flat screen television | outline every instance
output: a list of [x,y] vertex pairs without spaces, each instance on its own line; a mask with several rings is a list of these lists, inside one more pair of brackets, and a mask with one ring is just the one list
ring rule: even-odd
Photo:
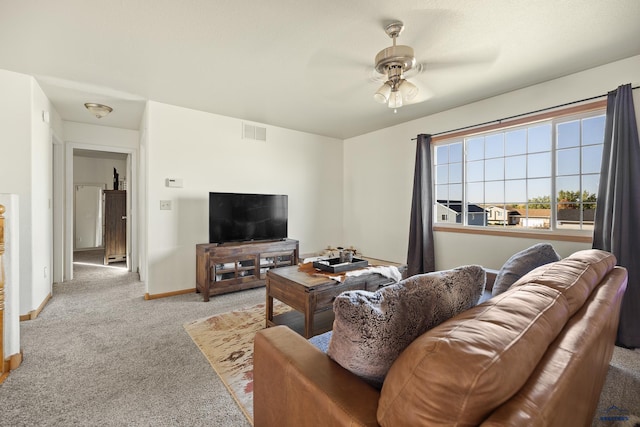
[[217,243],[267,240],[279,240],[287,238],[288,234],[287,226],[288,220],[288,195],[254,194],[209,192],[209,243]]

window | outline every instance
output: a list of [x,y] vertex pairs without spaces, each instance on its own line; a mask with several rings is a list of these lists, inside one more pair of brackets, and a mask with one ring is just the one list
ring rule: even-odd
[[573,230],[593,230],[593,225],[603,146],[605,118],[604,111],[600,109],[575,115],[550,117],[516,125],[497,127],[481,132],[465,134],[436,142],[433,147],[434,168],[435,222],[506,229]]

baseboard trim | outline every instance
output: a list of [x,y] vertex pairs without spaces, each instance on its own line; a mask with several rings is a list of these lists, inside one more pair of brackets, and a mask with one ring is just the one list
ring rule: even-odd
[[22,350],[20,352],[10,356],[3,363],[3,369],[1,374],[0,372],[0,384],[2,384],[6,379],[9,376],[10,372],[18,368],[21,364],[23,356],[22,355]]
[[23,360],[23,359],[22,349],[20,352],[13,355],[9,356],[9,368],[10,370],[14,370],[18,368],[21,364]]
[[197,290],[194,288],[189,288],[191,289],[186,289],[164,293],[154,294],[145,293],[144,298],[146,300],[150,300],[173,296],[186,294],[191,293],[193,293]]
[[45,298],[41,304],[36,310],[32,310],[28,313],[24,315],[20,315],[19,318],[20,321],[35,320],[41,312],[52,297],[52,293],[49,293]]

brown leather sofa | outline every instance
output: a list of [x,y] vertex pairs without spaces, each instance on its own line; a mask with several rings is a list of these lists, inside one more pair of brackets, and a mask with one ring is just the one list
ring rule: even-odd
[[333,361],[305,339],[283,326],[262,330],[256,336],[254,346],[254,418],[255,426],[468,426],[590,426],[594,416],[613,350],[621,301],[627,284],[627,271],[617,266],[615,256],[603,251],[586,249],[558,262],[539,267],[522,278],[507,291],[447,321],[417,338],[394,362],[380,392]]

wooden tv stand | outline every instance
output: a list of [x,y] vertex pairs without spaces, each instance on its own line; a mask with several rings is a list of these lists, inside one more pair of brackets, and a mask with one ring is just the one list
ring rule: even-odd
[[204,301],[209,301],[209,296],[264,286],[268,269],[279,267],[297,265],[299,254],[299,241],[291,239],[283,239],[285,240],[215,244],[196,244],[196,291],[203,294]]

